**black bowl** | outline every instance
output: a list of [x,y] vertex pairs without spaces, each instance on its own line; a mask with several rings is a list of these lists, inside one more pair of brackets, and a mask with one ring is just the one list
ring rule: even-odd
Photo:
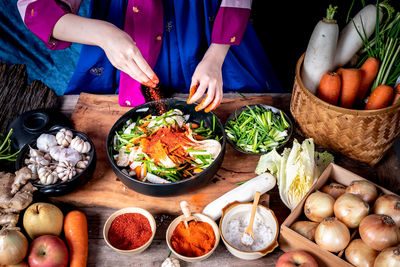
[[[228,122],[233,120],[238,116],[244,111],[250,109],[247,107],[253,108],[256,106],[264,107],[262,108],[266,109],[270,109],[275,114],[280,112],[281,110],[272,106],[261,104],[255,104],[251,105],[247,105],[235,110],[234,112],[229,115],[225,123],[225,127],[227,126]],[[293,124],[291,120],[287,115],[286,113],[282,111],[286,121],[288,122],[290,126],[287,130],[288,134],[285,139],[281,142],[282,143],[274,148],[278,150],[286,145],[286,144],[290,139],[293,132]],[[228,143],[236,150],[242,153],[252,155],[260,155],[268,153],[270,151],[268,151],[257,153],[252,152],[243,150],[242,148],[237,145],[234,141],[227,137]]]
[[[108,158],[111,164],[113,170],[117,177],[129,188],[135,191],[146,195],[157,196],[167,196],[183,194],[189,191],[194,190],[206,185],[215,175],[222,163],[224,157],[226,142],[226,138],[223,126],[221,122],[213,112],[195,111],[196,104],[187,104],[185,101],[171,98],[158,101],[149,102],[132,109],[119,118],[110,131],[108,135],[106,145]],[[155,184],[143,182],[122,172],[122,168],[117,166],[112,156],[117,153],[113,148],[113,140],[116,131],[121,130],[126,121],[130,119],[134,121],[140,116],[142,118],[149,114],[155,115],[159,115],[171,109],[180,109],[185,114],[190,114],[189,121],[197,123],[204,121],[205,127],[212,127],[213,123],[213,116],[215,116],[216,127],[215,129],[217,136],[222,136],[221,143],[221,151],[212,164],[200,173],[191,178],[180,181],[167,184]]]
[[[38,192],[47,196],[59,196],[64,195],[70,193],[76,189],[80,186],[84,185],[88,180],[90,180],[94,172],[96,165],[96,153],[94,145],[90,138],[85,134],[79,131],[73,129],[67,128],[72,131],[74,136],[78,136],[84,140],[89,142],[91,146],[90,159],[86,168],[80,173],[76,175],[71,179],[64,182],[60,182],[50,185],[44,185],[39,183],[33,182],[32,183],[38,190]],[[17,158],[16,163],[16,171],[25,166],[24,161],[29,153],[29,147],[36,148],[36,138],[25,145],[21,150]],[[55,135],[62,127],[53,127],[52,130],[46,131],[42,133]]]

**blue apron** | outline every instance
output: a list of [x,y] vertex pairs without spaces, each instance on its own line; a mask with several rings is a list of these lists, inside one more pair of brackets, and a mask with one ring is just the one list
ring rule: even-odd
[[[175,92],[188,93],[191,82],[191,78],[197,65],[201,60],[211,42],[212,24],[220,6],[220,1],[216,0],[177,1],[171,0],[163,0],[164,24],[164,31],[162,48],[156,64],[154,70],[164,88],[169,88]],[[224,92],[238,92],[275,93],[284,92],[278,81],[252,26],[249,22],[240,45],[231,47],[225,59],[222,69]],[[78,62],[65,94],[77,94],[84,92],[102,94],[109,94],[118,93],[119,73],[111,64],[102,49],[96,46],[83,45]],[[91,2],[89,17],[107,21],[123,29],[124,17],[120,14],[125,14],[127,0],[100,0]]]

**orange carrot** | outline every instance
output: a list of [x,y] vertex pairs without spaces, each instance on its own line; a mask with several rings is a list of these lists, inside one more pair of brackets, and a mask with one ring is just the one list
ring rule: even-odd
[[393,99],[392,105],[396,104],[396,103],[400,102],[400,83],[396,86],[395,91],[395,95]]
[[367,92],[375,78],[378,72],[380,64],[379,60],[373,57],[369,57],[363,64],[360,68],[361,74],[361,81],[357,96],[357,102],[362,103],[367,93]]
[[393,88],[387,85],[379,85],[379,86],[375,88],[373,92],[371,94],[365,107],[365,110],[369,110],[380,109],[388,106],[391,102],[393,98]]
[[64,228],[65,238],[67,242],[69,248],[70,262],[70,267],[85,267],[87,263],[88,251],[88,237],[87,220],[85,215],[83,212],[76,210],[70,212],[65,216],[64,223]]
[[341,107],[347,108],[351,108],[356,100],[361,80],[361,72],[359,69],[351,68],[338,68],[340,69],[336,72],[341,76],[341,84],[342,84],[339,103]]
[[339,75],[335,72],[328,72],[330,73],[325,73],[321,78],[320,83],[318,89],[318,97],[323,100],[331,104],[336,105],[338,101],[340,95],[341,85],[341,79]]

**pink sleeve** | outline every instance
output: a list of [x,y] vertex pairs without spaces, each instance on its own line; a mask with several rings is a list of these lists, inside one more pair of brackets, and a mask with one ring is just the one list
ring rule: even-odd
[[19,0],[17,4],[18,5],[18,9],[23,20],[28,29],[34,33],[49,49],[53,50],[64,49],[70,46],[70,42],[59,41],[53,38],[52,37],[52,32],[55,24],[65,14],[73,12],[74,13],[78,12],[80,1],[62,1],[63,3],[53,0]]
[[223,0],[219,9],[216,17],[214,23],[212,33],[212,43],[222,44],[239,45],[241,41],[247,26],[248,20],[250,16],[251,6],[252,0]]

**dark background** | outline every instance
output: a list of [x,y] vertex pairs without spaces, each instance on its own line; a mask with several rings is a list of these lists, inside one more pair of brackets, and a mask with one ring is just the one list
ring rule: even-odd
[[[335,17],[336,18],[340,29],[345,26],[346,19],[352,0],[339,0],[323,1],[319,0],[297,1],[286,1],[280,0],[276,1],[262,0],[253,0],[250,20],[262,44],[270,62],[284,90],[288,92],[291,92],[295,75],[295,66],[299,58],[305,51],[307,47],[309,39],[315,26],[326,14],[326,10],[330,4],[338,7]],[[362,7],[360,0],[357,0],[352,10],[351,14],[355,15]],[[365,1],[368,3],[375,3],[375,1]],[[396,0],[390,2],[399,2]]]

